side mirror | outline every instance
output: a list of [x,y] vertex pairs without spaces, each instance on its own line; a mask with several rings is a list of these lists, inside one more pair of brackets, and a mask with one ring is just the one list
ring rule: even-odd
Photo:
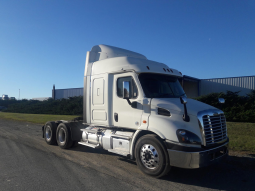
[[218,98],[219,103],[221,104],[225,103],[225,99],[223,98]]
[[130,99],[131,95],[130,97],[130,82],[128,81],[123,81],[123,99]]
[[223,98],[218,98],[218,100],[220,104],[220,108],[222,111],[222,104],[226,103],[225,102],[225,99]]

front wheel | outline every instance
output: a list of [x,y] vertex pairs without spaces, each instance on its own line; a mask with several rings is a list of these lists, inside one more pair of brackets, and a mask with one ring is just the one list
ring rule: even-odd
[[164,176],[170,169],[168,158],[165,152],[164,153],[164,148],[161,142],[157,137],[156,135],[147,135],[143,136],[138,140],[136,144],[135,153],[136,161],[138,166],[142,172],[148,175],[153,176],[158,178]]

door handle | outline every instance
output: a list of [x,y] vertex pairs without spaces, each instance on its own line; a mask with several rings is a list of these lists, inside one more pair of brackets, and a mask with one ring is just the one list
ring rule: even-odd
[[118,113],[114,113],[114,118],[117,123],[118,121]]

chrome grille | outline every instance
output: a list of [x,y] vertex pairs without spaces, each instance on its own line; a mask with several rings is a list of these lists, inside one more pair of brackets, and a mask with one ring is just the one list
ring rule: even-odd
[[205,115],[201,118],[203,119],[204,132],[206,144],[207,145],[213,144],[221,141],[227,139],[227,132],[225,115],[223,114],[219,114],[217,115]]

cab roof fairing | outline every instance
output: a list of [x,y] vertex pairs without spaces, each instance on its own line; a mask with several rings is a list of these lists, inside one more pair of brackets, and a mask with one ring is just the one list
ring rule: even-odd
[[147,60],[147,59],[144,55],[131,51],[120,48],[107,45],[104,45],[100,44],[102,45],[97,45],[92,47],[91,51],[88,51],[86,56],[85,67],[84,76],[90,76],[91,74],[92,66],[93,62],[97,62],[98,61],[116,57],[121,57],[125,56],[143,59]]
[[120,48],[107,45],[106,45],[100,44],[102,45],[97,45],[93,47],[92,46],[91,52],[95,52],[100,54],[100,57],[93,61],[97,61],[109,58],[118,57],[122,57],[124,56],[138,58],[147,60],[147,58],[143,55],[139,53],[138,53],[128,50]]
[[[159,73],[169,75],[173,75],[178,77],[182,77],[182,75],[178,70],[172,69],[167,66],[164,64],[152,61],[147,60],[147,59],[144,55],[131,51],[116,47],[100,44],[102,45],[97,45],[92,47],[91,51],[88,51],[86,56],[85,67],[84,76],[89,76],[100,72],[101,73],[108,73],[123,72],[123,70],[130,71],[134,71],[137,73],[147,72],[148,73]],[[126,58],[126,60],[129,60],[124,64],[112,64],[116,66],[108,66],[110,67],[103,66],[101,61],[103,60],[108,61],[103,63],[109,63],[109,59],[112,61],[115,57],[115,59],[120,58]],[[95,64],[96,65],[101,65],[105,68],[108,68],[107,70],[103,72],[102,70],[95,70],[98,71],[92,74],[92,64],[94,69],[94,62]],[[137,67],[133,66],[137,63],[131,64],[133,63],[129,62],[132,58],[140,60],[139,63],[140,65]],[[147,65],[150,69],[148,71]],[[163,66],[159,67],[159,65],[160,64]],[[110,68],[111,68],[111,72],[109,69]],[[155,68],[155,64],[157,65]],[[165,68],[165,72],[163,68]],[[161,68],[162,70],[158,69]],[[119,60],[114,60],[117,61]],[[168,69],[169,71],[166,70]]]
[[139,58],[129,57],[113,57],[115,58],[110,58],[99,61],[93,63],[93,70],[91,74],[92,75],[94,75],[106,73],[114,73],[128,71],[134,71],[137,73],[156,73],[175,76],[178,77],[182,77],[182,75],[178,70],[170,68],[166,65],[162,63],[157,62],[143,59]]

